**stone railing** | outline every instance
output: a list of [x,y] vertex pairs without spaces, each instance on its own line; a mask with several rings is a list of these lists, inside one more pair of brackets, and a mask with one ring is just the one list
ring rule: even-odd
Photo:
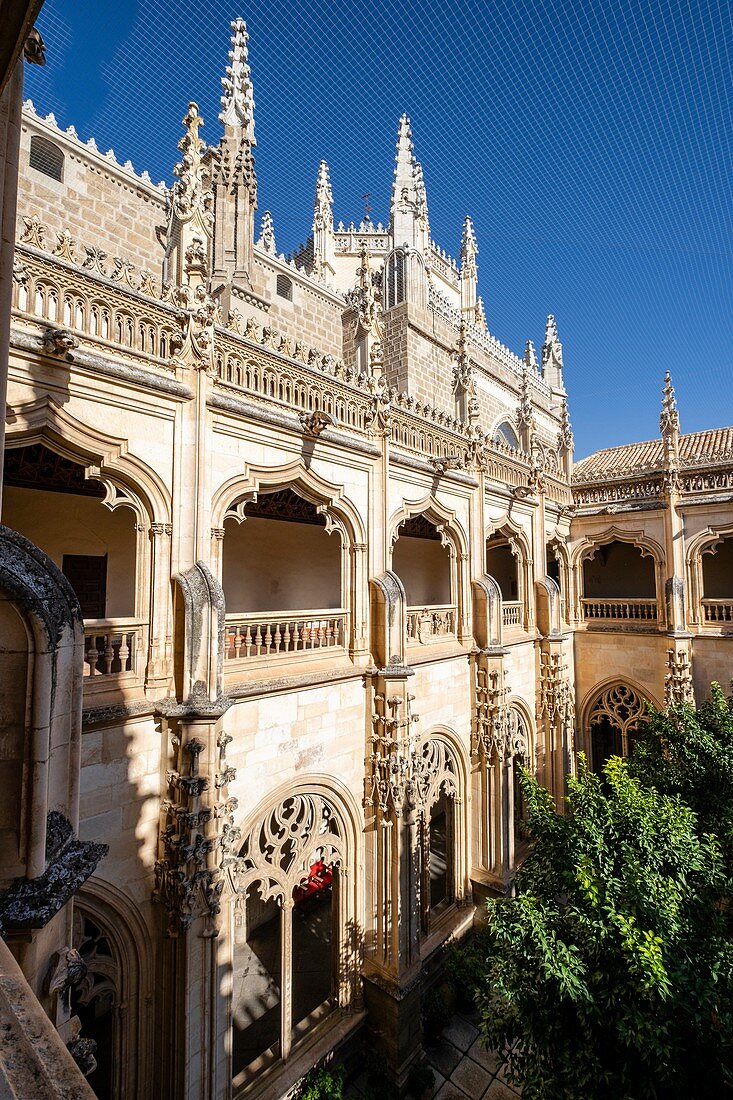
[[407,607],[407,644],[426,644],[432,642],[440,641],[456,636],[456,607],[452,605],[433,605],[424,607]]
[[577,506],[601,506],[625,503],[642,503],[653,502],[659,499],[663,486],[661,477],[643,478],[635,481],[611,482],[603,484],[593,483],[574,484],[572,488],[573,500]]
[[587,621],[632,622],[656,623],[658,619],[658,607],[656,599],[592,599],[584,598],[581,602],[583,619]]
[[329,648],[345,648],[347,615],[344,609],[324,609],[320,610],[245,613],[226,615],[226,633],[225,660],[232,660],[273,655],[309,653]]
[[715,599],[703,598],[702,603],[704,622],[707,624],[714,625],[733,624],[733,599]]
[[90,680],[139,672],[144,663],[143,656],[144,636],[146,623],[124,619],[112,619],[110,620],[89,620],[85,622],[85,659],[83,675]]
[[502,620],[504,628],[521,628],[523,624],[523,612],[522,603],[518,601],[504,601],[502,607]]
[[[250,335],[233,333],[224,329],[216,329],[216,369],[221,387],[242,390],[260,400],[306,413],[321,411],[331,416],[338,425],[366,433],[372,418],[374,401],[360,377],[332,357],[319,355],[312,349],[306,349],[300,362],[293,357],[293,349],[300,353],[300,346],[292,349],[289,342],[261,329],[254,330],[250,325]],[[256,340],[261,345],[258,349],[251,344]],[[269,354],[263,354],[263,349],[269,349]]]
[[[463,323],[467,338],[475,345],[488,352],[493,359],[519,377],[524,373],[525,367],[523,360],[502,343],[487,330],[472,322],[466,322],[459,309],[451,304],[439,291],[431,287],[428,306],[459,331]],[[530,386],[547,397],[551,396],[551,387],[534,371],[529,371]]]
[[[15,250],[13,312],[47,327],[68,329],[74,335],[82,337],[91,350],[109,353],[142,366],[169,370],[168,362],[172,353],[171,340],[180,331],[174,308],[151,296],[159,294],[151,279],[137,287],[107,276],[97,253],[93,264],[77,263],[68,258],[75,253],[67,248],[66,255],[45,256],[37,247],[19,244]],[[119,270],[129,276],[129,269],[123,266]]]

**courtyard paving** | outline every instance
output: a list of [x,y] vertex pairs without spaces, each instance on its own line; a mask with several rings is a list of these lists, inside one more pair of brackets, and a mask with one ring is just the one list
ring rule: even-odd
[[[454,1015],[437,1045],[425,1047],[425,1056],[435,1072],[435,1085],[429,1095],[432,1100],[516,1100],[520,1097],[520,1093],[507,1083],[498,1067],[500,1061],[496,1052],[488,1051],[481,1045],[475,1014],[458,1013]],[[362,1078],[357,1078],[347,1090],[347,1096],[352,1100],[359,1100],[364,1095]]]

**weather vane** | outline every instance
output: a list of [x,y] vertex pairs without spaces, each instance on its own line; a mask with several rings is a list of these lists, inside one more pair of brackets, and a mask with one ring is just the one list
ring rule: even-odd
[[369,200],[371,196],[371,192],[366,192],[368,193],[364,193],[362,197],[365,205],[364,208],[364,222],[370,222],[372,217],[370,217],[373,207],[369,204]]

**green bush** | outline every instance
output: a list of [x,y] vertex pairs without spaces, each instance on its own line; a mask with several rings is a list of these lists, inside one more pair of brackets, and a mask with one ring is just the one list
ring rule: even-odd
[[299,1095],[299,1100],[343,1100],[344,1094],[344,1084],[345,1072],[343,1066],[338,1066],[333,1068],[317,1067],[310,1071],[302,1083]]

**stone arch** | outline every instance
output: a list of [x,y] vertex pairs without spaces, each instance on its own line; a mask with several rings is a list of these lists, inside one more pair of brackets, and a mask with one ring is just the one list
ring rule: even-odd
[[[18,693],[18,709],[5,716],[3,766],[7,799],[15,799],[15,807],[6,807],[15,822],[16,843],[3,845],[10,860],[10,846],[14,847],[7,877],[39,878],[46,871],[48,819],[51,811],[61,811],[75,830],[78,824],[79,802],[79,758],[81,750],[82,669],[84,653],[83,625],[79,603],[66,578],[46,554],[20,534],[0,524],[0,620],[6,647],[1,655],[3,678],[8,682],[25,680],[27,690]],[[17,629],[9,630],[8,614]],[[16,616],[23,626],[17,628]]]
[[[153,1046],[152,1023],[152,981],[154,973],[154,957],[148,929],[135,905],[117,889],[99,877],[92,877],[74,899],[74,930],[73,945],[87,961],[88,973],[77,996],[80,1002],[88,1004],[98,995],[112,995],[112,1052],[111,1095],[114,1100],[143,1096],[151,1076]],[[87,957],[93,952],[85,951],[85,916],[100,929],[110,948],[97,960],[98,945],[91,944],[95,957]]]
[[417,501],[405,501],[390,517],[387,526],[390,555],[390,569],[395,546],[400,536],[400,527],[408,520],[422,516],[436,528],[442,547],[448,551],[451,600],[456,609],[457,622],[452,632],[457,634],[459,641],[465,640],[470,632],[468,608],[470,602],[468,537],[455,512],[438,501],[431,493]]
[[571,568],[570,555],[566,538],[554,532],[546,539],[545,548],[546,559],[551,556],[556,564],[557,577],[550,573],[546,562],[545,572],[555,580],[560,590],[561,614],[561,620],[566,623],[571,619],[573,612],[571,605],[572,597]]
[[654,584],[656,612],[647,620],[662,627],[665,621],[664,592],[665,551],[659,543],[645,534],[642,530],[627,530],[616,525],[612,525],[601,533],[583,539],[575,548],[571,557],[571,568],[574,579],[574,595],[577,617],[581,617],[583,613],[585,591],[584,570],[585,563],[593,559],[599,548],[617,542],[631,546],[638,550],[642,558],[650,557],[654,564]]
[[169,490],[156,471],[141,459],[129,453],[127,440],[100,432],[79,421],[50,396],[46,396],[37,401],[17,406],[12,410],[6,435],[6,449],[33,443],[41,443],[62,456],[85,467],[85,476],[102,482],[107,492],[106,505],[114,509],[116,496],[130,498],[117,500],[119,504],[126,503],[141,510],[141,522],[169,524],[171,520],[171,500]]
[[645,719],[647,701],[659,710],[659,703],[648,690],[628,677],[612,677],[599,683],[585,695],[581,708],[581,727],[582,747],[589,765],[595,770],[600,770],[594,757],[592,726],[605,715],[619,731],[620,739],[621,755],[628,755],[629,747],[629,738],[639,721]]
[[438,809],[438,820],[441,820],[440,858],[446,863],[437,879],[444,878],[445,901],[460,905],[467,895],[469,887],[469,813],[470,767],[465,747],[453,729],[443,725],[433,727],[421,738],[416,748],[420,765],[420,800],[419,823],[421,838],[422,880],[421,900],[423,928],[427,932],[430,927],[430,913],[434,906],[433,889],[435,867],[431,866],[431,851],[434,841],[434,810]]
[[520,441],[515,426],[510,417],[506,415],[501,415],[495,421],[489,432],[489,436],[493,444],[498,444],[500,448],[508,448],[512,451],[517,451],[521,449]]
[[222,576],[222,543],[225,520],[233,520],[240,524],[247,519],[246,506],[257,500],[258,495],[288,490],[307,501],[323,519],[326,534],[336,533],[340,542],[340,578],[341,606],[345,613],[342,644],[347,646],[352,657],[368,651],[368,597],[366,573],[366,530],[365,523],[356,505],[345,495],[343,487],[327,481],[311,470],[300,459],[279,467],[263,467],[246,464],[242,473],[228,480],[217,489],[212,502],[212,568],[218,578]]
[[531,598],[532,552],[530,541],[523,527],[507,515],[488,524],[485,529],[484,556],[487,575],[492,576],[488,560],[489,545],[492,540],[505,539],[515,563],[517,593],[513,596],[502,591],[503,604],[508,606],[502,606],[503,628],[517,627],[530,630],[533,620],[533,607]]
[[729,630],[733,621],[733,610],[724,606],[707,611],[703,602],[706,598],[703,570],[704,554],[715,555],[724,540],[733,539],[733,524],[715,524],[707,527],[691,539],[686,549],[686,567],[689,595],[688,615],[692,625],[708,625]]
[[[341,1013],[352,1010],[359,998],[359,976],[363,945],[363,872],[361,815],[348,789],[334,777],[315,775],[282,784],[245,818],[240,832],[243,839],[238,856],[232,859],[228,875],[230,903],[230,946],[235,988],[237,980],[236,943],[244,944],[246,955],[250,901],[256,915],[266,905],[277,907],[279,967],[275,968],[275,983],[278,987],[279,1060],[287,1061],[292,1047],[295,1019],[294,910],[312,894],[328,891],[331,934],[332,983],[331,1008]],[[267,1052],[253,1061],[243,1063],[235,1052],[233,1063],[235,1086],[243,1083],[274,1059]],[[231,1010],[233,1028],[238,1010],[234,990]]]

